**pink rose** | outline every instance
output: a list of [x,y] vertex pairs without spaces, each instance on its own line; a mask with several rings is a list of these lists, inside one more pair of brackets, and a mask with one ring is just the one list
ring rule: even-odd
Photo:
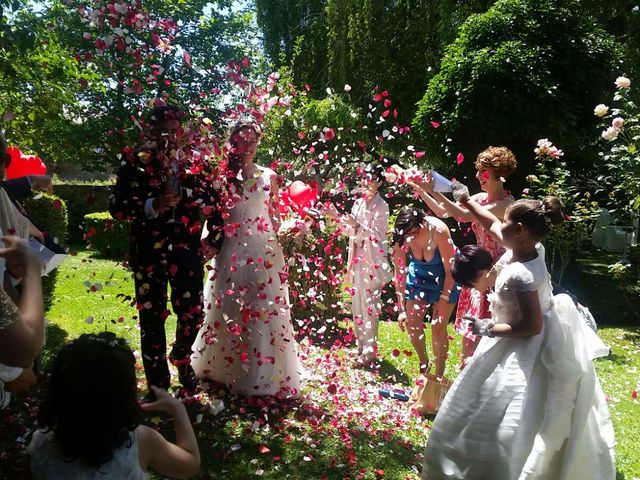
[[613,119],[612,124],[613,128],[619,130],[623,127],[624,123],[624,119],[620,117],[617,117]]

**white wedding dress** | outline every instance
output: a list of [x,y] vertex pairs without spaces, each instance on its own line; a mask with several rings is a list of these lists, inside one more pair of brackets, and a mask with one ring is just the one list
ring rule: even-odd
[[271,395],[292,398],[300,396],[301,365],[297,353],[297,346],[292,325],[284,256],[273,228],[269,213],[269,205],[271,178],[276,174],[268,168],[257,167],[255,174],[243,183],[243,198],[229,210],[229,217],[225,219],[225,239],[221,250],[213,262],[205,287],[205,320],[193,346],[192,365],[197,376],[226,384],[232,392],[248,396]]
[[434,421],[425,451],[422,479],[507,480],[539,479],[552,480],[613,480],[616,474],[614,456],[614,433],[605,398],[592,365],[592,359],[608,354],[608,350],[598,337],[581,319],[571,299],[566,295],[553,296],[542,245],[537,245],[538,257],[530,262],[510,262],[511,252],[505,253],[497,263],[498,274],[494,293],[490,295],[492,317],[497,324],[518,319],[520,314],[515,292],[537,290],[544,315],[543,329],[539,335],[525,338],[495,338],[483,337],[469,364],[460,374],[449,391]]

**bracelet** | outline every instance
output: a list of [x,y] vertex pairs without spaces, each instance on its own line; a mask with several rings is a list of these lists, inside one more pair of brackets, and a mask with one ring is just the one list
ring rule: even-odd
[[445,301],[448,302],[449,300],[449,295],[441,294],[440,297],[440,299]]

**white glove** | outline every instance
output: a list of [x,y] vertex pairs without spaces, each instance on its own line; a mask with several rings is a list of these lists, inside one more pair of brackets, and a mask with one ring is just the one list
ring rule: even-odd
[[483,319],[479,319],[475,317],[471,316],[463,316],[463,320],[466,320],[469,324],[473,334],[476,335],[482,336],[495,337],[491,331],[495,324],[490,318]]
[[470,200],[470,194],[468,189],[465,185],[459,182],[455,181],[452,184],[452,191],[453,197],[456,202],[465,203]]

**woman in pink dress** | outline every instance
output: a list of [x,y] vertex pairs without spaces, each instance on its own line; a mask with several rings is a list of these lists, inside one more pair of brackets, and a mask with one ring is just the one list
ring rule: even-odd
[[[490,146],[478,155],[475,164],[477,172],[476,177],[482,191],[472,196],[474,200],[503,221],[506,208],[514,202],[514,197],[504,187],[504,182],[515,171],[517,164],[515,156],[509,148]],[[476,236],[478,246],[490,252],[495,263],[505,251],[504,247],[486,232],[465,207],[452,201],[443,194],[433,190],[433,179],[429,178],[422,182],[409,182],[435,215],[442,218],[452,217],[461,222],[471,222],[471,226]],[[463,336],[461,355],[461,368],[465,367],[467,359],[473,355],[480,338],[470,331],[463,320],[463,316],[473,316],[477,318],[490,318],[487,294],[468,287],[463,287],[459,297],[455,325],[455,330]]]

